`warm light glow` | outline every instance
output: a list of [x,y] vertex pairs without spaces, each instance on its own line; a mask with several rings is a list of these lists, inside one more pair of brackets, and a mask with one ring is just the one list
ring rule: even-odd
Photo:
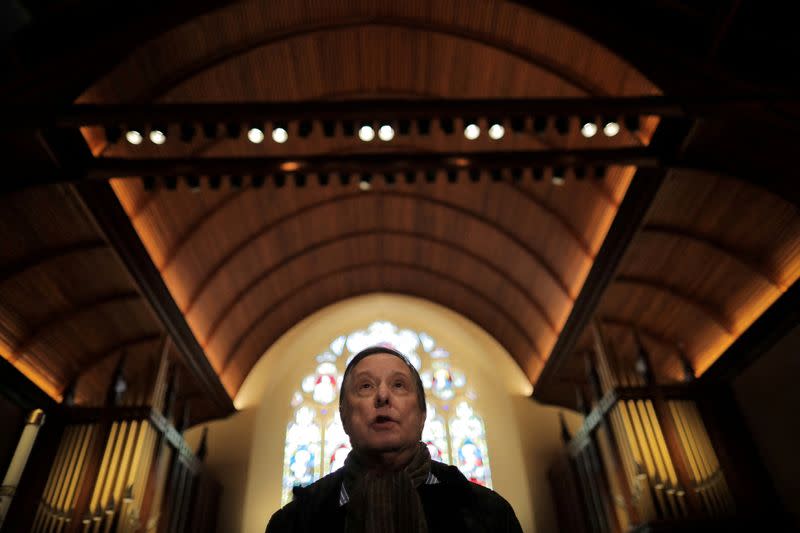
[[[264,133],[261,129],[253,127],[249,130],[247,134],[248,138],[252,143],[257,144],[263,142],[265,137]],[[274,138],[274,131],[273,136]]]
[[378,135],[381,140],[386,142],[390,141],[394,138],[395,134],[393,128],[389,125],[384,125],[379,128]]
[[598,128],[597,124],[590,121],[586,121],[582,126],[581,131],[582,135],[586,138],[590,138],[596,135]]
[[371,182],[363,179],[359,182],[359,186],[360,190],[365,191],[369,191],[371,188]]
[[272,138],[274,142],[281,144],[285,143],[288,139],[288,133],[285,128],[278,127],[273,129],[272,134]]
[[464,132],[465,137],[469,140],[474,140],[478,138],[480,134],[480,127],[474,123],[470,123],[465,127]]
[[460,167],[465,167],[469,165],[471,161],[467,158],[461,157],[457,157],[455,158],[451,158],[450,161],[453,165]]
[[557,186],[561,186],[565,184],[565,180],[564,176],[555,174],[553,174],[552,179],[552,183]]
[[369,142],[373,140],[375,136],[375,132],[373,128],[368,125],[364,125],[358,130],[358,135],[361,140],[365,142]]
[[286,172],[290,172],[298,170],[301,166],[299,162],[295,161],[286,161],[279,166],[281,170]]
[[613,137],[617,135],[620,130],[620,124],[614,121],[608,121],[604,126],[603,130],[604,134],[608,137]]
[[149,136],[150,140],[153,144],[160,145],[164,144],[166,141],[166,136],[161,130],[155,129],[150,132]]
[[126,139],[130,144],[135,145],[140,145],[143,140],[143,136],[139,131],[135,130],[129,130],[126,134]]
[[497,140],[502,139],[505,133],[505,128],[501,125],[496,123],[491,126],[488,131],[489,137],[493,140]]

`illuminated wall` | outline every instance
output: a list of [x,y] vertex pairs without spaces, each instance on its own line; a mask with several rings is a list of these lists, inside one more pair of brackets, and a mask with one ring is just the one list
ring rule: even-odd
[[[240,412],[228,419],[210,424],[207,463],[224,486],[219,531],[262,532],[270,515],[280,507],[286,424],[292,412],[290,402],[298,385],[309,372],[309,360],[326,349],[335,337],[367,326],[376,320],[388,320],[401,327],[428,333],[458,358],[458,365],[470,381],[475,393],[474,405],[485,421],[493,487],[512,504],[526,532],[554,530],[556,526],[546,473],[552,458],[561,447],[556,409],[541,406],[526,397],[531,393],[531,385],[506,351],[482,329],[454,312],[423,300],[398,295],[374,294],[348,300],[323,309],[295,326],[268,350],[249,375],[235,401]],[[198,437],[200,428],[195,428],[186,435],[191,445]],[[567,416],[573,430],[581,424],[580,416]]]

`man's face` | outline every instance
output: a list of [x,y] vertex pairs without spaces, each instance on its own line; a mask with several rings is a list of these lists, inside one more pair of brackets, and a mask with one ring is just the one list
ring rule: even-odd
[[415,382],[407,365],[396,356],[387,354],[374,354],[364,358],[351,370],[343,395],[346,395],[346,405],[342,414],[344,429],[349,436],[354,449],[368,453],[375,453],[399,451],[415,446],[420,440],[425,418],[425,414],[420,408],[417,398]]

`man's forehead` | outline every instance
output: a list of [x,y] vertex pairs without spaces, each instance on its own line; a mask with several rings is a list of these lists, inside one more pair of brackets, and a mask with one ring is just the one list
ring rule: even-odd
[[395,355],[387,353],[375,353],[365,357],[356,364],[351,370],[355,375],[366,372],[385,371],[389,371],[393,372],[398,371],[411,376],[411,370],[408,364]]

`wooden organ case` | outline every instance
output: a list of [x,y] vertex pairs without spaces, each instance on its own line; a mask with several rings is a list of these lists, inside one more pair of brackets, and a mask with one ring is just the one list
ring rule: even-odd
[[705,394],[683,358],[680,362],[685,376],[681,383],[657,385],[650,357],[636,331],[632,332],[637,353],[634,358],[620,358],[614,352],[604,333],[603,323],[596,319],[592,325],[594,350],[586,358],[587,387],[577,387],[579,408],[587,415],[580,429],[571,436],[562,416],[561,423],[565,450],[550,467],[549,477],[561,531],[613,533],[631,531],[641,532],[726,530],[731,531],[751,530],[758,520],[753,517],[761,511],[735,497],[729,484],[731,478],[741,481],[733,464],[722,465],[719,454],[721,442],[712,440],[713,428],[702,414],[698,400]]
[[187,445],[182,436],[190,415],[187,401],[177,428],[172,414],[176,403],[178,383],[168,359],[168,342],[165,341],[154,365],[136,382],[127,383],[123,376],[124,357],[120,361],[112,377],[104,406],[74,406],[69,391],[57,414],[63,423],[54,456],[50,455],[51,464],[37,502],[18,502],[28,508],[23,514],[18,508],[13,527],[36,532],[79,532],[86,533],[215,531],[220,487],[203,466],[206,447],[205,432],[196,455]]

